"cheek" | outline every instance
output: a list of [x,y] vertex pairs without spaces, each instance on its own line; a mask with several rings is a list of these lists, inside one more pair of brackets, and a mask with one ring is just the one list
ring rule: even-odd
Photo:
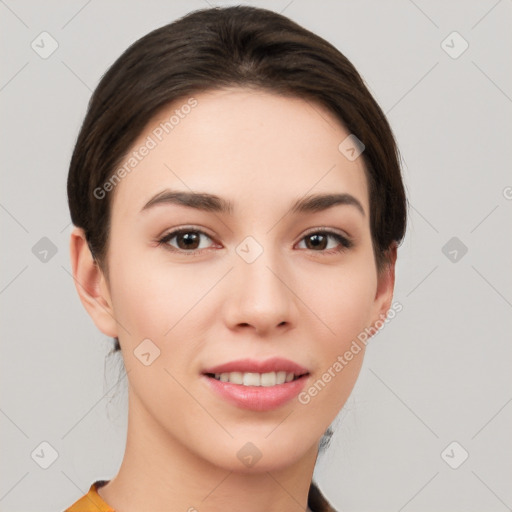
[[112,281],[116,291],[112,295],[113,304],[117,319],[126,325],[131,337],[141,336],[163,341],[167,334],[171,334],[182,318],[186,316],[188,311],[192,314],[191,308],[197,300],[197,296],[203,287],[194,284],[193,276],[186,272],[175,271],[168,268],[146,267],[141,261],[131,266],[126,259],[117,269]]
[[326,334],[322,338],[326,343],[326,353],[330,353],[329,348],[340,350],[371,323],[377,286],[376,271],[371,258],[365,258],[356,264],[323,269],[316,272],[314,280],[308,280],[308,284],[303,289],[302,296],[308,299],[304,301],[309,308],[321,320],[320,325]]
[[155,262],[146,256],[125,252],[125,256],[116,260],[112,256],[112,261],[118,261],[111,272],[112,298],[116,319],[123,327],[118,330],[121,342],[128,349],[127,353],[134,351],[144,339],[150,339],[161,352],[159,358],[154,362],[156,366],[164,366],[180,374],[185,373],[190,366],[188,359],[196,352],[208,326],[212,326],[207,319],[209,314],[211,318],[212,304],[217,305],[221,302],[215,294],[215,285],[226,270],[219,267],[212,268],[207,266],[200,267],[193,264],[183,264]]
[[317,314],[321,321],[315,335],[316,353],[318,357],[318,364],[310,386],[306,388],[299,403],[315,417],[326,417],[326,410],[332,413],[327,419],[326,427],[346,401],[355,384],[364,358],[365,344],[358,338],[371,323],[377,284],[376,273],[372,258],[361,259],[361,264],[338,268],[336,272],[330,271],[316,274],[315,284],[303,292],[308,298],[308,307]]

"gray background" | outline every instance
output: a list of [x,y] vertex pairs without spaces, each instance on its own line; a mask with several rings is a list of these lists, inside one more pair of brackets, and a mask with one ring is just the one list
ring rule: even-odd
[[[512,1],[332,1],[278,0],[248,3],[267,7],[286,15],[335,44],[355,64],[386,113],[395,132],[403,159],[404,175],[411,205],[407,238],[400,250],[395,298],[404,308],[370,343],[358,383],[337,422],[331,446],[318,462],[314,477],[338,511],[504,511],[512,508],[512,381],[511,377],[512,285],[512,199],[511,150],[512,116]],[[123,456],[126,426],[126,382],[117,358],[105,357],[112,343],[96,329],[79,302],[70,273],[68,242],[71,229],[65,190],[69,158],[91,93],[108,66],[138,37],[192,10],[228,2],[182,1],[24,1],[0,0],[1,61],[0,65],[1,151],[0,219],[2,234],[0,289],[1,327],[1,452],[0,511],[60,511],[86,492],[94,479],[114,477]],[[58,49],[45,60],[30,46],[45,30],[58,42]],[[40,466],[50,462],[51,449],[41,443],[48,442],[59,455],[46,470]],[[456,58],[465,43],[453,33],[457,31],[470,46]]]

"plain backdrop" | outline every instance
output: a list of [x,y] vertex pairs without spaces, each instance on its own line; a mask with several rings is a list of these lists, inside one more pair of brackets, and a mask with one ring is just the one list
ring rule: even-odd
[[[279,11],[331,42],[354,63],[390,120],[400,148],[410,205],[408,234],[399,252],[395,298],[404,308],[369,344],[360,379],[336,423],[330,448],[318,461],[314,477],[331,503],[340,511],[503,511],[512,508],[512,337],[512,176],[510,169],[512,150],[512,2],[508,0],[457,1],[395,0],[335,1],[278,0],[265,2],[243,2]],[[1,240],[0,295],[1,326],[0,465],[0,511],[5,512],[57,512],[84,494],[95,479],[114,477],[123,456],[126,428],[126,380],[115,357],[106,357],[112,342],[97,330],[79,302],[70,273],[68,245],[71,228],[66,195],[66,179],[71,153],[92,91],[105,71],[130,44],[148,32],[196,9],[236,2],[82,0],[45,2],[0,0],[0,54],[1,164],[0,211]]]

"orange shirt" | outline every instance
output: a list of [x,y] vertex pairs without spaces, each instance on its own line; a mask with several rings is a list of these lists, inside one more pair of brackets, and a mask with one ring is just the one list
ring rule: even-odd
[[[63,512],[115,512],[115,510],[106,503],[100,496],[97,491],[98,488],[108,483],[108,480],[96,480],[91,486],[88,492]],[[324,497],[314,482],[312,482],[310,488],[308,496],[308,505],[311,511],[312,512],[336,512]]]
[[103,500],[97,492],[98,487],[100,487],[109,482],[105,480],[96,480],[91,486],[88,492],[63,512],[115,512],[115,510],[106,503]]

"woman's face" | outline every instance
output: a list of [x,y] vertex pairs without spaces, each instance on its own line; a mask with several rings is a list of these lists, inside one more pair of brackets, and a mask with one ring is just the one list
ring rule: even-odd
[[[363,361],[364,345],[349,361],[345,356],[359,335],[389,309],[393,285],[393,270],[378,277],[370,235],[368,190],[362,158],[347,158],[338,147],[349,134],[330,113],[317,104],[254,90],[236,88],[198,94],[178,102],[160,113],[139,137],[123,164],[134,158],[114,187],[108,255],[109,281],[104,287],[108,308],[115,320],[98,322],[105,334],[119,337],[129,381],[131,421],[152,429],[169,441],[214,464],[236,471],[262,471],[289,465],[315,450],[319,440],[348,398]],[[307,201],[312,195],[342,195],[338,202]],[[174,192],[182,193],[186,204],[180,204]],[[261,364],[275,358],[283,359],[267,366]],[[307,207],[293,209],[298,201]]]

